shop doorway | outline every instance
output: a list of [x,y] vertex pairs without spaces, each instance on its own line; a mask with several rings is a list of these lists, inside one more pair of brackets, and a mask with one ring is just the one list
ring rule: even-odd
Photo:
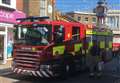
[[0,35],[0,62],[3,61],[4,53],[4,35]]

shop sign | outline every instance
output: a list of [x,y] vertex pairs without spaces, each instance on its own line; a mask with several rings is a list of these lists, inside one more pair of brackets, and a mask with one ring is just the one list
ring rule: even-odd
[[15,23],[16,19],[15,21],[14,14],[12,13],[7,11],[1,10],[0,11],[0,21],[5,22]]
[[16,19],[18,16],[17,17],[18,13],[20,15],[21,14],[20,18],[21,17],[25,17],[25,14],[23,13],[21,13],[17,11],[8,11],[1,9],[0,12],[0,22],[11,23],[16,23]]

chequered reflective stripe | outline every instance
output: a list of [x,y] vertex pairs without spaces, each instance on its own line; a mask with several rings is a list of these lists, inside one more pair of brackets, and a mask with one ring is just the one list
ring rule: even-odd
[[39,77],[43,77],[43,75],[39,72],[41,71],[36,71],[36,72]]
[[51,71],[48,69],[45,70],[47,74],[51,77],[53,77],[54,76],[52,71]]
[[14,68],[16,69],[13,69],[13,72],[17,72],[18,68]]
[[51,77],[45,72],[47,71],[41,70],[40,69],[41,74],[45,77]]
[[23,70],[18,68],[12,68],[12,71],[16,73],[25,74],[26,72],[30,74],[31,74],[36,77],[41,77],[41,78],[45,77],[50,78],[50,77],[54,77],[53,73],[51,73],[53,72],[48,69],[45,70],[41,69],[38,71]]
[[80,51],[80,48],[82,48],[82,44],[80,43],[76,44],[74,44],[74,51],[76,52]]
[[22,70],[23,69],[19,69],[18,68],[17,73],[20,73]]
[[[60,55],[64,54],[65,46],[63,45],[59,46],[54,46],[53,49],[53,54],[55,57],[58,53]],[[57,53],[57,54],[56,55],[56,53]]]
[[32,71],[33,76],[38,76],[36,72],[34,71]]

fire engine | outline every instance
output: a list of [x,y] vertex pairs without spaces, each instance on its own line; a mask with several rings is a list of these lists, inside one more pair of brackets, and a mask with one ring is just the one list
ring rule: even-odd
[[16,28],[14,32],[15,33],[14,38],[15,39],[13,49],[13,61],[12,68],[13,72],[20,74],[24,74],[31,75],[38,77],[43,77],[41,78],[47,77],[47,78],[59,76],[65,76],[74,73],[83,69],[86,67],[86,57],[89,56],[89,50],[92,45],[92,40],[97,40],[97,42],[99,45],[101,49],[106,49],[106,53],[108,54],[109,52],[109,59],[111,53],[110,53],[112,49],[112,35],[111,30],[107,29],[91,28],[89,27],[84,24],[77,22],[54,21],[46,20],[49,18],[48,17],[26,17],[28,18],[24,18],[18,19],[19,21],[17,25],[15,25]]

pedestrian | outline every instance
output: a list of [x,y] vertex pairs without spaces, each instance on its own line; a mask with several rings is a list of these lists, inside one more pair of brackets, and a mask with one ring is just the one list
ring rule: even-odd
[[100,69],[99,71],[100,67],[99,69],[100,65],[99,63],[100,61],[100,48],[97,44],[97,41],[93,41],[93,45],[90,49],[89,51],[90,55],[90,58],[89,62],[90,60],[89,64],[90,76],[91,77],[92,75],[92,77],[96,74],[98,76],[100,76]]

